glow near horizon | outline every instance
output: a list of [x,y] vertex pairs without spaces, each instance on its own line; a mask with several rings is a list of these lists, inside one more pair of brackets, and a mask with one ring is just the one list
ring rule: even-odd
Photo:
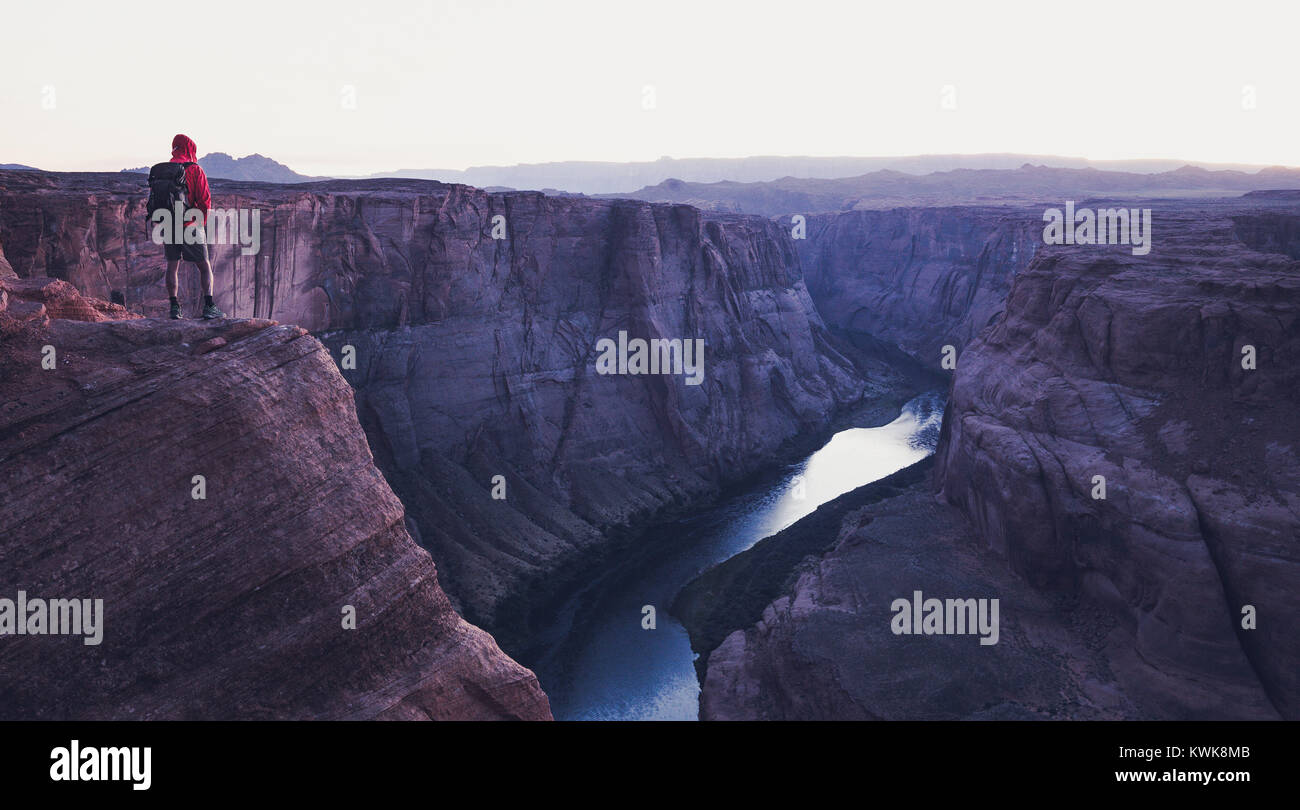
[[[1006,152],[1108,159],[1167,158],[1209,162],[1300,165],[1300,101],[1293,41],[1300,4],[1253,2],[1231,4],[1100,2],[1086,5],[1035,3],[913,3],[656,1],[653,5],[605,2],[355,2],[195,4],[193,14],[165,19],[156,3],[51,2],[6,8],[6,29],[14,35],[0,52],[0,163],[24,163],[51,170],[115,170],[164,160],[171,135],[183,130],[207,152],[262,153],[306,174],[361,174],[407,168],[446,168],[571,160],[619,161],[764,155],[878,156]],[[943,109],[943,87],[954,88],[957,109]],[[355,88],[355,109],[343,105],[347,86]],[[645,87],[653,86],[654,107],[645,109]],[[1243,92],[1254,92],[1255,108],[1243,107]],[[208,66],[181,63],[193,53]]]

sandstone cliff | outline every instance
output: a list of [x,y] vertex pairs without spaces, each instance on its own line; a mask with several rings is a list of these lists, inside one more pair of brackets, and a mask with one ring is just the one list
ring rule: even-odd
[[945,208],[901,208],[879,211],[857,211],[808,217],[806,239],[796,240],[811,296],[826,324],[854,339],[881,341],[898,347],[928,367],[939,369],[944,345],[960,349],[1002,312],[1014,275],[1028,264],[1042,245],[1042,208],[1002,207],[953,207]]
[[0,278],[9,278],[16,277],[16,273],[5,257],[3,251],[3,244],[0,242]]
[[[959,362],[940,448],[938,481],[946,497],[963,508],[987,544],[1006,555],[1013,568],[1039,587],[1083,593],[1116,609],[1133,641],[1132,688],[1150,688],[1175,716],[1223,701],[1225,714],[1260,683],[1282,715],[1300,717],[1300,639],[1293,631],[1300,604],[1294,584],[1300,576],[1300,423],[1295,414],[1300,385],[1300,262],[1282,252],[1265,252],[1300,221],[1293,207],[1277,210],[1187,205],[1156,208],[1160,237],[1150,255],[1140,258],[1118,248],[1047,249],[1015,281],[1004,318],[966,350]],[[1202,688],[1166,693],[1162,680],[1192,671]],[[1257,629],[1241,629],[1246,604],[1257,610]],[[1245,346],[1254,347],[1256,368],[1243,369]],[[1106,498],[1095,498],[1095,476],[1105,476]]]
[[[759,218],[705,215],[689,207],[479,190],[430,182],[387,180],[279,186],[213,181],[216,205],[260,210],[262,251],[246,257],[232,244],[216,250],[217,301],[229,314],[290,321],[317,333],[341,362],[346,346],[355,351],[356,367],[342,373],[356,389],[358,411],[381,469],[406,505],[413,534],[434,553],[449,592],[470,619],[513,641],[523,637],[531,611],[601,554],[610,553],[610,537],[715,491],[778,458],[784,445],[826,427],[837,409],[891,388],[894,374],[885,364],[845,358],[815,312],[787,228]],[[100,296],[119,289],[134,310],[161,312],[161,249],[146,242],[138,183],[115,176],[0,173],[0,236],[19,275],[54,274]],[[682,376],[601,376],[594,372],[596,342],[621,332],[640,338],[702,339],[706,345],[703,385],[687,385]],[[492,499],[494,477],[503,476],[505,499]],[[188,267],[182,270],[187,296],[195,292]]]
[[[709,655],[699,714],[705,720],[942,720],[1133,719],[1152,716],[1150,708],[1129,698],[1110,670],[1105,640],[1109,625],[1105,617],[1086,606],[1064,604],[1056,595],[1036,591],[983,549],[961,513],[936,501],[926,484],[891,491],[890,497],[852,510],[821,536],[833,546],[800,566],[789,585],[750,625],[733,630]],[[998,643],[982,646],[977,635],[893,635],[891,602],[920,590],[926,598],[999,599]],[[874,501],[873,493],[857,491],[842,499]],[[805,530],[798,524],[785,531],[797,536]],[[762,542],[792,543],[781,535]],[[917,465],[928,473],[929,460]]]
[[[301,329],[259,319],[216,322],[142,320],[118,306],[83,298],[66,281],[0,278],[0,598],[103,599],[102,642],[86,646],[81,635],[9,635],[0,640],[0,716],[9,719],[181,719],[550,718],[548,706],[533,674],[502,654],[491,637],[457,616],[440,588],[432,560],[406,533],[401,505],[375,467],[356,418],[351,391],[322,345]],[[356,629],[343,629],[344,605],[355,608]],[[194,499],[195,476],[203,476],[204,499]],[[42,367],[47,345],[54,350],[52,370]]]
[[[1300,561],[1300,422],[1294,414],[1300,383],[1293,357],[1300,355],[1300,217],[1287,194],[1257,194],[1241,200],[1155,204],[1156,246],[1144,257],[1124,247],[1037,247],[1034,259],[1012,277],[1004,314],[960,352],[936,463],[936,483],[955,511],[919,492],[880,503],[844,520],[833,550],[814,558],[752,626],[736,628],[709,657],[701,716],[723,718],[1067,716],[1169,718],[1296,718],[1300,705],[1297,578]],[[899,638],[887,632],[889,601],[915,587],[946,597],[1000,596],[1006,633],[992,653],[963,637]],[[868,311],[888,330],[900,305],[907,320],[931,285],[920,284]],[[1245,346],[1254,347],[1256,369],[1242,368]],[[920,303],[942,314],[942,295]],[[1105,498],[1095,498],[1096,476],[1105,476]],[[941,332],[920,330],[923,345]],[[1250,606],[1255,629],[1242,627]]]

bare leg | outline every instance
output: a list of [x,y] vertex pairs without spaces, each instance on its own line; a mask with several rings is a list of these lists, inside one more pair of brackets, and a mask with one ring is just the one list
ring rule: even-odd
[[206,258],[197,263],[203,295],[208,296],[212,295],[213,281],[213,274],[209,260]]
[[178,294],[178,274],[179,260],[167,260],[166,285],[169,297],[175,298]]

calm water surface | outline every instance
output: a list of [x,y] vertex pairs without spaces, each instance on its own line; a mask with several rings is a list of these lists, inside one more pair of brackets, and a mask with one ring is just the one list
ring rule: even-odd
[[[569,600],[541,637],[555,639],[541,659],[530,662],[549,698],[556,719],[591,720],[697,720],[699,691],[687,632],[667,611],[680,589],[702,571],[745,550],[758,541],[785,528],[841,494],[884,477],[933,453],[943,410],[942,395],[934,391],[911,400],[893,422],[876,428],[854,428],[841,431],[805,460],[788,468],[780,479],[736,496],[692,518],[675,523],[665,529],[681,537],[664,556],[629,571],[612,571]],[[656,606],[657,630],[642,630],[642,606]]]

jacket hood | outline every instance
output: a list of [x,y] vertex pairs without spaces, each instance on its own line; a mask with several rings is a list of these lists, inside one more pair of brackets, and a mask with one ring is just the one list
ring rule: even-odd
[[183,134],[178,134],[173,138],[172,145],[172,157],[178,159],[188,162],[197,162],[197,148],[195,142],[190,138]]

